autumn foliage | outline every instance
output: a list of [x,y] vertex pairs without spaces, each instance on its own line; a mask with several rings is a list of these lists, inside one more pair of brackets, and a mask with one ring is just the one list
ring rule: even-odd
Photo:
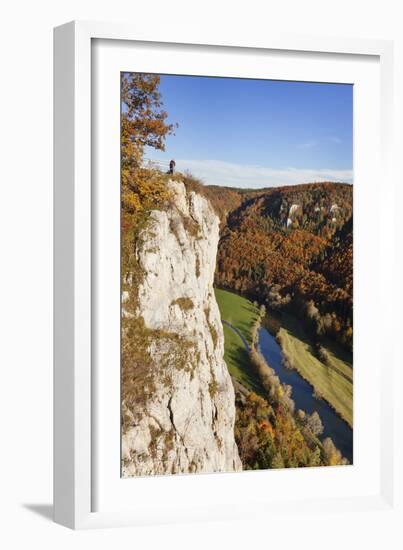
[[122,103],[121,120],[121,179],[122,209],[127,212],[132,213],[145,208],[158,206],[166,199],[165,180],[159,171],[146,168],[142,166],[144,151],[145,147],[152,147],[158,150],[164,150],[166,137],[174,131],[175,126],[167,122],[167,114],[162,107],[162,100],[159,88],[160,79],[159,75],[136,73],[123,73],[121,81],[121,99]]
[[326,438],[323,443],[317,438],[318,426],[311,419],[298,419],[281,403],[270,404],[268,400],[252,392],[246,396],[236,392],[236,404],[237,414],[235,426],[235,436],[243,468],[249,470],[257,469],[310,467],[328,465],[343,465],[348,463],[337,449],[330,438]]
[[[307,320],[318,335],[326,334],[341,342],[347,349],[352,350],[352,320],[353,286],[352,260],[353,256],[352,221],[352,186],[344,184],[323,183],[294,186],[240,194],[242,204],[229,213],[223,226],[217,259],[216,282],[218,286],[240,292],[254,299],[265,302],[271,309],[288,310]],[[313,318],[309,316],[309,304],[314,304],[318,314]]]

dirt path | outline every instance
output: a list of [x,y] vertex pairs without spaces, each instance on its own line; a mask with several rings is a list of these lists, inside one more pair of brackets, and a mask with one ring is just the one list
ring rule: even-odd
[[241,332],[234,326],[228,322],[224,320],[222,320],[223,325],[225,325],[235,332],[241,339],[247,351],[250,352],[250,348],[251,349],[247,341]]

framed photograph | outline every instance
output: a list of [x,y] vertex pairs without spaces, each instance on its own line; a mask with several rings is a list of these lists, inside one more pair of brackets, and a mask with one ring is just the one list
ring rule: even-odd
[[262,516],[285,505],[292,515],[304,502],[304,509],[384,509],[393,502],[393,403],[387,389],[393,374],[386,327],[380,322],[390,284],[387,205],[393,200],[390,153],[392,134],[392,46],[390,42],[278,35],[225,42],[207,34],[200,43],[185,36],[149,36],[125,25],[74,22],[56,28],[55,33],[55,521],[73,528],[82,528]]

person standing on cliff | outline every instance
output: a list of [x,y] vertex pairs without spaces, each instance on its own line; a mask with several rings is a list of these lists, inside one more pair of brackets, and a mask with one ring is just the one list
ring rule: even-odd
[[167,173],[172,174],[173,174],[175,169],[176,163],[175,164],[175,160],[172,159],[169,163],[169,172]]

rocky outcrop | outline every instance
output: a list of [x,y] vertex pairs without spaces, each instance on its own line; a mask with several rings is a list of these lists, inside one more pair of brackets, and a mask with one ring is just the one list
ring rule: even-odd
[[[228,471],[241,470],[241,465],[234,437],[235,408],[234,391],[224,358],[224,343],[223,330],[213,288],[213,282],[219,234],[219,220],[206,199],[194,192],[186,193],[184,183],[171,181],[169,187],[171,197],[170,206],[152,212],[138,238],[135,252],[137,269],[141,271],[141,282],[136,286],[130,273],[124,274],[124,286],[122,295],[124,319],[122,341],[130,347],[131,330],[137,331],[133,363],[129,353],[124,365],[124,382],[129,388],[124,394],[123,405],[122,458],[122,473],[124,477],[155,474]],[[140,394],[137,387],[135,400],[130,397],[130,382],[145,365],[144,394]],[[139,331],[144,337],[138,338]]]
[[299,211],[301,207],[299,204],[292,204],[289,210],[286,226],[288,228],[293,225],[293,221],[298,210]]

